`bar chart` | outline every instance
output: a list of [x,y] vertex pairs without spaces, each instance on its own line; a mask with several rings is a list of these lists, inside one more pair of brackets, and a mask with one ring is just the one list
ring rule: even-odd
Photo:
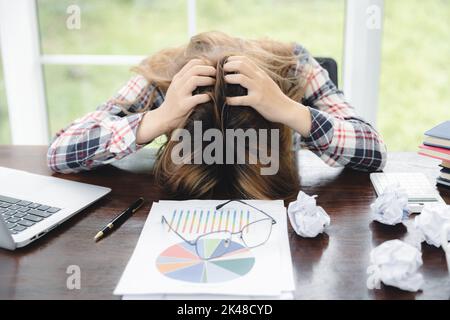
[[[238,232],[246,225],[252,222],[252,216],[250,210],[225,209],[221,210],[207,209],[200,208],[198,209],[189,209],[185,210],[181,209],[175,209],[171,214],[165,215],[170,225],[175,231],[185,235],[202,234],[220,231]],[[246,228],[247,233],[250,228]],[[171,231],[169,227],[167,231]]]

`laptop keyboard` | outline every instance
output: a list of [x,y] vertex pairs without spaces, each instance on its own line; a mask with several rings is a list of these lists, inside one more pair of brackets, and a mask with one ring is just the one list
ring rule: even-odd
[[42,204],[24,200],[4,196],[0,195],[0,213],[5,221],[8,228],[12,234],[17,234],[61,210],[60,208],[52,207]]

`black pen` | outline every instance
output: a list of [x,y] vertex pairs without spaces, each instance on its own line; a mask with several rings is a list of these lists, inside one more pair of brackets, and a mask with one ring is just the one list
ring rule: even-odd
[[100,231],[95,235],[94,240],[98,241],[110,233],[121,225],[130,217],[141,207],[145,200],[141,197],[136,201],[128,208],[122,212],[110,222]]

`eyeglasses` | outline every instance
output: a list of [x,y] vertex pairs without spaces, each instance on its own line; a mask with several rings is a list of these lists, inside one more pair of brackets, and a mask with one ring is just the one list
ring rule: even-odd
[[[266,217],[251,222],[245,225],[237,232],[232,232],[228,230],[222,230],[214,231],[200,235],[196,239],[192,240],[187,239],[176,230],[171,225],[163,215],[160,223],[168,225],[169,229],[184,241],[190,245],[195,246],[197,255],[203,260],[208,260],[220,257],[229,252],[231,242],[233,236],[239,236],[243,244],[248,248],[255,248],[265,244],[269,240],[272,230],[272,226],[278,222],[267,213],[241,200],[230,200],[215,207],[217,211],[233,201],[239,202],[256,210],[264,215]],[[214,242],[214,246],[210,245]],[[214,250],[211,249],[213,246]]]

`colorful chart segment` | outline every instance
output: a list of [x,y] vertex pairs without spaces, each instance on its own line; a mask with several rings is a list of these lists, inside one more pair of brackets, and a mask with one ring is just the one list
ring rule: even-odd
[[[200,209],[196,210],[181,210],[174,210],[172,214],[166,216],[166,217],[170,224],[177,232],[185,234],[202,234],[217,231],[225,231],[236,232],[240,231],[243,227],[251,222],[251,215],[249,210],[246,211],[242,210],[223,210],[219,211],[215,210]],[[246,233],[250,230],[246,229]]]
[[[225,254],[217,258],[206,260],[199,259],[195,246],[190,245],[186,242],[182,242],[171,246],[162,252],[156,260],[156,266],[159,271],[166,276],[172,279],[194,283],[215,283],[229,281],[236,279],[245,275],[250,272],[255,263],[255,259],[249,249],[235,242],[229,243]],[[198,244],[200,250],[205,250],[207,255],[217,256],[217,250],[223,250],[223,240],[215,239],[205,239]]]

